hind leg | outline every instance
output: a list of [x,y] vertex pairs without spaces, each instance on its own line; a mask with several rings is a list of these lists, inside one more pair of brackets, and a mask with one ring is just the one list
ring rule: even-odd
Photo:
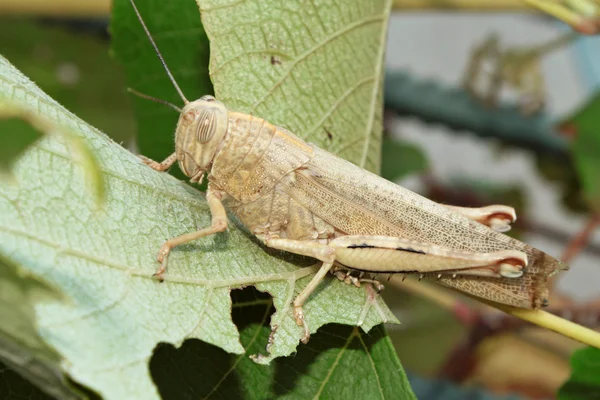
[[477,208],[472,208],[444,205],[447,208],[464,216],[487,226],[499,232],[506,232],[511,229],[510,224],[515,222],[517,217],[514,208],[502,205],[493,205]]

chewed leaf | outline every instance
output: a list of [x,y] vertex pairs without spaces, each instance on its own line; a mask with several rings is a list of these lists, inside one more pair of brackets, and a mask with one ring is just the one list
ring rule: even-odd
[[[263,351],[270,335],[268,320],[274,306],[269,296],[248,288],[241,291],[234,291],[233,320],[240,329],[240,338],[247,353],[239,355],[227,354],[220,349],[195,340],[187,341],[178,349],[168,345],[162,346],[156,351],[150,363],[150,370],[164,399],[200,398],[243,399],[294,399],[335,398],[384,399],[415,399],[397,358],[388,356],[395,351],[383,328],[379,326],[366,333],[357,328],[344,325],[330,324],[319,331],[307,345],[299,347],[293,356],[278,359],[268,365],[258,365],[247,356]],[[180,365],[188,368],[178,368],[178,374],[169,374],[164,365]]]
[[[99,211],[85,187],[90,184],[77,154],[63,135],[46,136],[17,160],[13,172],[16,185],[0,185],[0,250],[19,260],[24,270],[43,277],[73,301],[40,305],[38,311],[40,336],[64,358],[63,367],[72,378],[97,391],[106,399],[141,398],[158,399],[158,392],[150,377],[147,364],[156,345],[162,341],[179,346],[186,338],[197,338],[233,353],[244,353],[237,329],[231,319],[231,289],[255,284],[272,295],[277,310],[271,320],[279,323],[268,355],[263,351],[263,359],[291,354],[296,349],[303,330],[295,324],[288,303],[307,282],[314,268],[304,268],[268,253],[233,222],[226,233],[203,239],[173,251],[164,284],[153,279],[157,252],[163,240],[211,224],[208,207],[201,193],[166,174],[153,171],[132,154],[58,105],[4,59],[0,57],[0,101],[26,112],[39,114],[57,126],[71,131],[86,148],[91,148],[99,162],[106,189],[105,207]],[[364,289],[352,287],[331,278],[306,306],[306,313],[314,332],[325,323],[335,322],[355,325],[361,322],[365,330],[392,317],[382,300]]]

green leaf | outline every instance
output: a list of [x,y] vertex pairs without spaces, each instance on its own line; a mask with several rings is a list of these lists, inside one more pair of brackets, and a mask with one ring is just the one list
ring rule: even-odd
[[[353,327],[337,325],[329,325],[314,335],[308,345],[299,347],[296,356],[278,359],[269,365],[259,365],[251,361],[247,356],[260,352],[268,341],[270,329],[265,325],[273,309],[270,297],[250,289],[234,292],[233,320],[240,329],[241,341],[247,353],[240,355],[231,355],[216,347],[197,341],[186,341],[182,347],[177,349],[170,345],[159,346],[150,363],[151,372],[163,399],[202,398],[285,399],[328,398],[345,399],[379,399],[383,398],[402,399],[414,399],[409,384],[396,357],[390,357],[394,350],[382,327],[375,328],[366,334]],[[174,372],[168,365],[187,366]]]
[[424,154],[418,146],[387,137],[383,138],[382,155],[382,161],[381,176],[391,181],[396,181],[411,173],[421,172],[427,169],[427,160]]
[[576,351],[573,355],[571,359],[572,374],[568,381],[559,389],[558,396],[558,400],[584,400],[600,398],[600,349],[588,347]]
[[225,103],[231,110],[258,115],[272,123],[286,128],[308,141],[373,172],[379,172],[382,124],[383,76],[383,60],[391,2],[387,0],[366,1],[358,0],[347,1],[329,0],[318,2],[280,2],[275,0],[259,1],[233,1],[197,0],[201,11],[203,24],[211,43],[210,72],[217,98]]
[[[207,94],[213,94],[213,89],[208,75],[209,43],[201,23],[199,12],[193,1],[174,0],[166,2],[162,0],[148,0],[135,2],[174,77],[188,99],[193,100]],[[184,105],[167,75],[133,10],[129,0],[114,0],[110,29],[112,39],[111,48],[115,56],[124,67],[128,86],[140,92],[167,101],[179,106]],[[140,153],[152,159],[162,161],[174,151],[174,131],[179,114],[167,106],[136,97],[133,101],[138,128],[137,144]],[[183,173],[176,176],[183,177]]]
[[[74,132],[87,147],[94,149],[106,184],[106,205],[99,211],[85,189],[89,183],[77,152],[73,152],[62,135],[47,136],[18,160],[13,171],[17,185],[0,185],[0,251],[15,257],[27,272],[46,278],[73,302],[40,305],[38,310],[39,334],[64,358],[63,368],[74,380],[95,390],[107,399],[158,398],[157,388],[152,384],[147,364],[157,343],[166,342],[179,346],[186,338],[197,338],[233,353],[244,353],[237,330],[230,317],[230,289],[256,284],[259,290],[272,294],[276,311],[269,320],[277,329],[270,339],[270,356],[263,352],[262,362],[294,353],[303,329],[295,324],[289,301],[308,283],[316,267],[299,268],[297,264],[278,258],[257,244],[254,238],[238,228],[234,217],[228,232],[179,248],[171,255],[169,272],[162,284],[153,279],[157,251],[164,240],[211,224],[206,202],[198,191],[166,174],[153,171],[132,154],[58,105],[0,56],[0,102],[47,119],[64,129]],[[359,324],[366,331],[386,320],[396,321],[381,299],[367,291],[371,287],[355,288],[330,277],[311,298],[305,307],[306,319],[313,332],[326,323]]]
[[566,119],[562,124],[563,127],[568,127],[574,138],[572,144],[571,150],[580,179],[583,187],[584,195],[588,203],[596,212],[600,212],[600,180],[598,174],[600,167],[600,91],[588,100],[585,105],[578,110],[574,115]]
[[42,136],[42,133],[21,118],[10,116],[6,116],[0,115],[0,145],[0,173],[8,173],[14,161],[31,145]]
[[[13,261],[0,254],[0,322],[0,358],[13,371],[17,371],[29,381],[34,383],[46,393],[62,399],[72,399],[77,398],[65,384],[63,376],[59,366],[60,356],[44,342],[37,332],[35,309],[35,305],[41,302],[61,300],[61,294],[42,279],[31,276]],[[0,367],[0,392],[7,393],[29,385],[15,376],[10,376],[15,373]],[[8,386],[11,390],[6,392],[1,389],[2,386]],[[40,396],[45,396],[40,392]]]
[[[19,156],[36,142],[43,134],[56,136],[60,136],[69,146],[71,151],[76,153],[77,162],[81,164],[86,175],[90,191],[95,197],[98,207],[103,205],[105,190],[104,181],[100,171],[100,167],[90,148],[76,135],[70,129],[57,123],[47,116],[39,114],[16,105],[13,101],[0,97],[0,144],[3,148],[2,153],[6,157],[5,164],[0,163],[0,179],[5,180],[7,184],[12,183],[11,171],[9,167],[16,162]],[[17,97],[23,94],[17,91],[13,96]]]

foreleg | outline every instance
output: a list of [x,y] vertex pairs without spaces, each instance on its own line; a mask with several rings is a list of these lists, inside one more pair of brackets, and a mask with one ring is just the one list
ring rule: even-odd
[[144,163],[153,169],[157,171],[164,171],[168,169],[175,163],[176,159],[176,153],[174,152],[164,160],[160,163],[150,159],[142,155],[138,156]]
[[167,240],[161,247],[157,258],[159,263],[161,264],[155,275],[162,280],[163,273],[166,272],[169,253],[173,248],[198,239],[207,236],[223,231],[227,229],[227,219],[226,212],[220,198],[220,194],[213,192],[209,186],[207,193],[207,199],[212,218],[211,226],[198,231],[189,233]]

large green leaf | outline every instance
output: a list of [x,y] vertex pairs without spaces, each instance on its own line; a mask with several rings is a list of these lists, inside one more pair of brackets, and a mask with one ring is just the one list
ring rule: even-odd
[[[38,115],[67,130],[75,132],[86,145],[95,150],[106,186],[105,208],[99,210],[86,188],[90,184],[79,157],[67,144],[66,136],[55,135],[47,136],[18,160],[13,171],[16,183],[0,185],[0,251],[12,255],[28,273],[42,276],[73,301],[40,305],[37,310],[40,336],[64,358],[63,368],[75,380],[97,391],[106,398],[158,398],[158,392],[151,380],[147,364],[157,343],[166,342],[180,345],[186,338],[197,338],[233,353],[244,353],[238,332],[230,317],[230,289],[254,284],[272,295],[276,311],[270,318],[271,325],[277,328],[269,340],[270,356],[263,350],[262,362],[293,353],[303,332],[293,319],[289,303],[310,279],[315,267],[300,268],[295,264],[268,253],[233,223],[227,233],[204,239],[175,251],[171,256],[170,270],[162,284],[152,278],[157,250],[165,239],[210,224],[210,218],[206,203],[198,191],[168,175],[152,171],[126,150],[58,105],[4,59],[0,57],[0,106],[8,105]],[[379,297],[363,289],[352,287],[331,278],[313,295],[305,308],[307,320],[313,332],[325,323],[360,324],[365,331],[385,320],[395,320]],[[398,365],[393,371],[397,382],[405,378]],[[362,362],[373,363],[366,355]]]
[[391,0],[353,1],[328,0],[313,2],[267,0],[263,1],[231,1],[197,0],[201,10],[203,24],[211,43],[210,73],[217,97],[232,110],[254,114],[286,128],[315,144],[372,171],[379,171],[382,122],[382,104],[383,60]]
[[576,351],[571,358],[572,374],[568,381],[561,387],[558,393],[558,399],[563,400],[584,400],[600,398],[600,349],[588,347]]

